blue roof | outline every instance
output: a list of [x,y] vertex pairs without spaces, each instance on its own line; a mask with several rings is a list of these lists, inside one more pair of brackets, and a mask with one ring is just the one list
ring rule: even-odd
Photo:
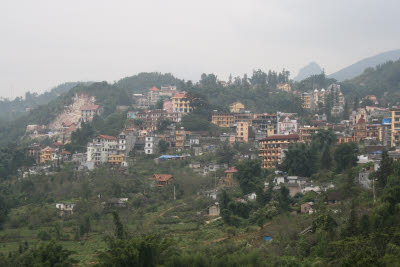
[[272,238],[271,236],[267,236],[263,238],[265,241],[269,241],[273,239]]
[[158,158],[160,159],[167,159],[181,157],[178,155],[163,155]]
[[383,125],[387,124],[391,124],[391,118],[383,118],[382,123]]

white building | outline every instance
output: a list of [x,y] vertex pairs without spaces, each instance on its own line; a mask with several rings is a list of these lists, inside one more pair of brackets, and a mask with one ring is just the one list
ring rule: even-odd
[[108,162],[109,156],[117,154],[118,139],[116,137],[104,135],[101,135],[93,139],[93,142],[88,144],[87,149],[87,162],[93,162],[97,165],[101,163],[105,163]]
[[145,154],[150,155],[156,154],[159,140],[160,139],[156,136],[146,136],[145,141],[145,146],[144,148]]

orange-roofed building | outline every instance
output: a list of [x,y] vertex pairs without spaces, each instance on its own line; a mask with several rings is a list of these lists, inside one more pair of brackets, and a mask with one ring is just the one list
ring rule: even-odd
[[150,178],[148,179],[153,180],[154,180],[156,184],[156,186],[163,187],[161,186],[166,186],[172,183],[174,179],[174,177],[172,175],[168,174],[155,174]]
[[40,151],[40,163],[44,163],[51,162],[54,156],[57,152],[57,150],[52,148],[48,146]]
[[187,94],[185,93],[178,93],[180,94],[175,94],[172,98],[173,111],[175,112],[182,113],[188,113],[192,111],[193,109],[190,104],[190,100],[187,98]]
[[101,111],[101,107],[98,105],[85,105],[80,108],[81,112],[81,120],[84,122],[92,121],[95,115],[100,115],[102,110]]

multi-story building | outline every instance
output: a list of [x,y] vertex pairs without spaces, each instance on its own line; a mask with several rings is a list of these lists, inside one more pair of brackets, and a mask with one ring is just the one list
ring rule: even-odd
[[40,151],[40,163],[47,163],[52,161],[55,157],[57,153],[57,150],[48,146]]
[[294,143],[298,142],[299,138],[299,134],[289,134],[287,135],[277,135],[269,136],[259,141],[261,146],[259,155],[262,159],[262,168],[274,168],[277,164],[281,163],[282,154],[282,150],[287,148],[290,143]]
[[399,147],[400,143],[400,108],[398,107],[391,109],[391,147]]
[[303,102],[302,107],[303,105],[303,108],[307,109],[311,109],[312,107],[312,98],[311,94],[310,94],[306,92],[304,92],[301,97],[301,98]]
[[126,166],[125,155],[109,155],[108,162],[114,167],[119,167]]
[[235,139],[236,137],[236,142],[248,142],[249,138],[249,123],[247,122],[238,122],[236,128],[236,134]]
[[160,96],[172,97],[174,95],[178,93],[176,86],[161,86]]
[[297,125],[298,127],[297,118],[297,114],[295,113],[287,113],[277,112],[277,134],[293,134],[297,133]]
[[380,131],[381,125],[379,124],[369,124],[367,125],[366,126],[366,138],[374,140],[379,140],[380,136]]
[[118,140],[117,151],[119,155],[123,155],[127,156],[133,148],[136,142],[136,137],[133,131],[122,131],[118,136]]
[[249,113],[235,113],[234,116],[234,123],[236,124],[240,122],[246,122],[250,125],[248,126],[252,126],[253,114]]
[[160,89],[154,86],[148,90],[148,94],[147,94],[150,107],[151,106],[155,106],[160,98]]
[[157,136],[146,136],[145,139],[145,146],[144,148],[145,154],[150,155],[156,154],[157,152],[157,150],[159,139]]
[[101,109],[99,105],[85,105],[80,108],[81,112],[81,119],[83,122],[87,122],[92,121],[95,115],[100,115],[101,113]]
[[224,127],[228,128],[231,127],[232,124],[234,124],[234,114],[230,113],[213,113],[212,118],[212,123],[220,127]]
[[133,107],[135,107],[137,109],[148,109],[150,106],[149,100],[147,96],[143,94],[133,94]]
[[170,99],[164,99],[163,104],[163,110],[164,110],[168,113],[172,113],[173,111],[173,107],[172,100]]
[[186,132],[183,127],[182,128],[175,130],[175,147],[178,149],[183,149],[184,147],[184,143],[186,139]]
[[240,113],[244,112],[245,107],[244,106],[242,103],[238,102],[235,102],[231,104],[230,103],[229,108],[231,113]]
[[193,109],[191,106],[190,101],[187,97],[187,94],[185,93],[178,93],[180,94],[175,94],[172,98],[173,110],[174,112],[183,113],[190,113]]
[[289,83],[280,83],[278,84],[277,85],[277,90],[286,91],[284,92],[289,92],[291,91],[291,87]]
[[157,130],[158,123],[160,119],[166,117],[166,111],[161,109],[154,109],[152,110],[146,110],[139,112],[136,113],[136,119],[142,120],[143,121],[142,126],[142,128],[148,131],[153,131]]
[[354,127],[354,140],[355,142],[359,142],[365,139],[367,135],[366,134],[366,123],[364,118],[360,118],[357,123]]
[[251,122],[251,126],[253,126],[256,131],[261,131],[266,132],[271,129],[271,126],[273,126],[273,132],[268,133],[267,137],[268,136],[272,134],[276,134],[277,119],[277,115],[275,114],[264,113],[262,114],[254,114]]
[[322,129],[319,127],[315,127],[305,126],[303,127],[298,128],[299,136],[299,141],[302,142],[311,142],[312,138],[312,136]]
[[391,145],[391,118],[384,118],[382,121],[382,126],[381,124],[379,135],[379,139],[382,143],[382,145],[386,146],[388,149]]
[[87,150],[87,162],[94,162],[95,165],[108,162],[110,154],[111,155],[116,155],[118,151],[117,146],[118,148],[118,140],[116,137],[105,135],[100,135],[95,138],[94,138],[92,143],[88,143]]

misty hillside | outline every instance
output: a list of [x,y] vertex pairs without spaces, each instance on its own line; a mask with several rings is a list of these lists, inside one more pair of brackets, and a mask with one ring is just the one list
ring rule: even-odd
[[67,92],[74,87],[80,85],[85,86],[90,84],[93,82],[66,82],[55,87],[48,91],[41,94],[28,92],[25,93],[25,97],[18,97],[13,100],[4,99],[0,100],[0,119],[7,120],[12,120],[26,114],[30,109],[35,108],[41,105],[44,105],[55,99],[59,96]]
[[321,67],[315,62],[312,62],[300,69],[298,74],[294,79],[294,81],[301,81],[313,75],[317,75],[322,73],[323,71]]
[[355,63],[339,71],[329,75],[328,77],[333,78],[339,81],[343,81],[346,80],[351,79],[363,73],[365,69],[377,66],[377,65],[382,64],[388,61],[392,60],[394,61],[400,59],[400,49],[397,50],[389,51],[370,57],[366,58]]
[[116,84],[119,87],[126,90],[131,93],[142,93],[155,86],[159,88],[164,85],[176,85],[179,89],[182,82],[183,81],[175,77],[169,73],[163,74],[158,72],[154,72],[148,73],[143,72],[138,74],[120,79]]
[[395,61],[390,61],[383,64],[379,65],[374,68],[368,68],[360,75],[350,80],[343,82],[343,93],[345,94],[366,95],[370,94],[375,95],[380,97],[387,93],[387,97],[390,103],[391,102],[400,97],[400,60]]

